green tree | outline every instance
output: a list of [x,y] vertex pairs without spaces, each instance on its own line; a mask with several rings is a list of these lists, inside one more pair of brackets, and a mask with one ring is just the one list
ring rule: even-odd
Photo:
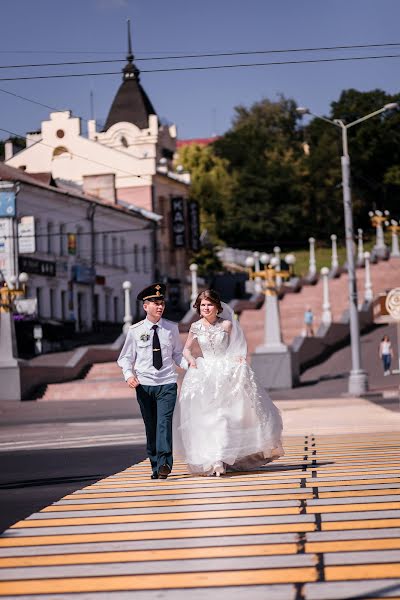
[[230,172],[234,180],[229,207],[226,217],[219,225],[219,231],[222,239],[230,245],[249,247],[265,247],[275,242],[292,238],[301,218],[307,185],[305,181],[306,172],[303,160],[300,134],[297,125],[297,118],[295,101],[281,97],[276,103],[266,99],[256,103],[248,109],[242,106],[236,108],[231,129],[221,138],[214,143],[216,155],[228,162]]

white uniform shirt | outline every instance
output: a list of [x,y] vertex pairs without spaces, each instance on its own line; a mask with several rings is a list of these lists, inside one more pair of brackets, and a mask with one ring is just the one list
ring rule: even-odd
[[160,342],[163,365],[159,371],[153,365],[153,340],[154,332],[152,328],[154,324],[147,319],[133,325],[129,329],[125,342],[117,362],[121,368],[126,382],[131,376],[136,376],[142,385],[160,385],[176,383],[177,375],[174,363],[183,368],[187,368],[187,362],[182,355],[182,345],[179,335],[178,325],[166,319],[159,319],[157,332]]

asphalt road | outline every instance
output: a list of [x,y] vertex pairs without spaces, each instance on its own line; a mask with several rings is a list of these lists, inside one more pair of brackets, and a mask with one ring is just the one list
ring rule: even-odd
[[42,450],[11,452],[5,452],[0,455],[1,464],[0,475],[0,531],[4,531],[11,525],[61,498],[66,495],[142,460],[146,455],[144,446],[130,445],[125,446]]

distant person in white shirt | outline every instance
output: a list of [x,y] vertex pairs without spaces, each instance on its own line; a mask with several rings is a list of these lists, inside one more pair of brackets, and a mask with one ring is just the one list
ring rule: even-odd
[[147,315],[145,319],[133,325],[129,328],[125,343],[118,359],[118,364],[122,369],[124,377],[129,387],[136,389],[136,394],[145,426],[147,442],[147,452],[152,468],[152,479],[166,479],[171,471],[173,463],[172,452],[172,418],[177,396],[177,378],[175,364],[184,368],[188,365],[182,355],[182,347],[177,324],[162,318],[165,307],[165,298],[166,285],[157,282],[138,293],[137,299],[143,301],[143,307]]
[[305,336],[307,337],[314,336],[313,325],[314,316],[311,307],[308,307],[305,312],[304,314]]
[[382,360],[383,364],[384,374],[385,376],[390,375],[391,371],[390,370],[393,353],[391,342],[389,337],[386,334],[382,339],[379,346],[379,355]]

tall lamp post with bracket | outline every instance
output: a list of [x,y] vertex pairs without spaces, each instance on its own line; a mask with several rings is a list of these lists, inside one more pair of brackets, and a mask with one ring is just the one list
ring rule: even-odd
[[348,270],[348,286],[349,308],[350,332],[352,364],[348,382],[348,391],[350,395],[360,396],[368,390],[368,376],[362,367],[361,354],[360,331],[358,311],[358,303],[354,253],[353,244],[354,236],[350,176],[350,158],[348,148],[348,129],[378,115],[398,108],[398,103],[390,103],[377,110],[347,124],[341,119],[332,120],[312,113],[307,107],[297,107],[297,113],[302,116],[308,114],[340,129],[342,136],[342,155],[341,159],[345,233],[346,245],[346,254]]

